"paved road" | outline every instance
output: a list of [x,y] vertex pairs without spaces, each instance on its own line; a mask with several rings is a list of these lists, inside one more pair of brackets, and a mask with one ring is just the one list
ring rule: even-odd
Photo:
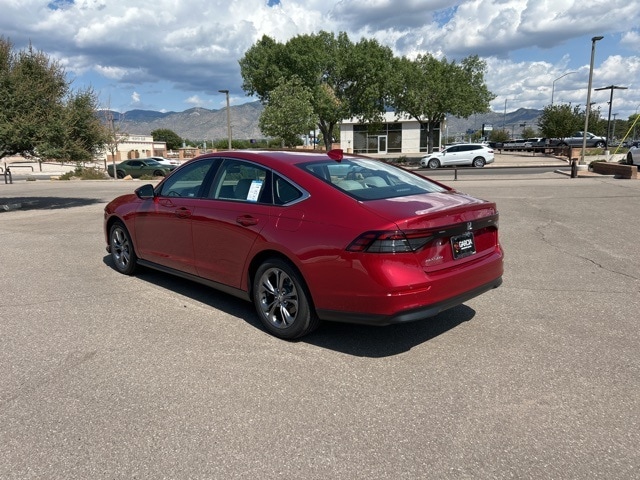
[[640,181],[560,177],[543,173],[537,178],[458,181],[455,188],[497,201],[501,212],[501,234],[506,253],[505,283],[500,288],[422,323],[382,328],[329,324],[302,341],[289,343],[264,334],[248,304],[206,288],[151,271],[132,278],[119,275],[108,265],[101,228],[103,204],[116,194],[131,190],[138,182],[25,182],[0,186],[0,203],[25,203],[25,207],[0,214],[0,479],[194,478],[239,479],[449,479],[485,478],[634,479],[640,477],[640,332],[638,325],[640,298],[640,252],[638,248]]

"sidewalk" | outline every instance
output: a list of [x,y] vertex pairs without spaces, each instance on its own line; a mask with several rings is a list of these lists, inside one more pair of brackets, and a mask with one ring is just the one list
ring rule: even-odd
[[[0,182],[6,167],[10,167],[12,175],[28,176],[37,179],[50,179],[75,170],[76,164],[63,164],[56,162],[45,162],[41,163],[25,161],[22,157],[8,157],[0,160]],[[502,152],[496,151],[494,163],[488,165],[484,168],[513,167],[542,167],[555,166],[561,169],[566,169],[570,174],[570,164],[568,159],[551,155],[531,152]],[[624,154],[606,156],[602,155],[585,157],[586,165],[592,161],[602,159],[613,162],[624,158]],[[418,162],[423,154],[407,156],[413,161]],[[590,173],[585,169],[581,169],[579,175]]]

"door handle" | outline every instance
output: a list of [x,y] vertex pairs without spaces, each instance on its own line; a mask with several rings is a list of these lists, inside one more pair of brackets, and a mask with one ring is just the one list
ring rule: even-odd
[[247,215],[243,215],[245,216],[240,216],[236,218],[236,222],[241,225],[246,226],[250,226],[257,225],[258,223],[258,219],[254,217]]
[[179,218],[189,218],[191,215],[191,211],[185,207],[181,207],[174,212],[175,216]]

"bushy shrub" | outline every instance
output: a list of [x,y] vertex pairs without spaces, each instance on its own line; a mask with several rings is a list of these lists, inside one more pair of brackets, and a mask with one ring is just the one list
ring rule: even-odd
[[105,172],[95,167],[85,167],[78,165],[74,171],[65,173],[58,178],[61,180],[69,180],[73,179],[88,180],[102,180],[108,178]]

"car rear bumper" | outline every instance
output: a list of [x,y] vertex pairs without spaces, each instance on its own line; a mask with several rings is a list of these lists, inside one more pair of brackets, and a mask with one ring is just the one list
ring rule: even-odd
[[492,281],[442,301],[436,303],[413,309],[398,312],[391,315],[379,315],[367,313],[345,312],[341,312],[329,310],[317,310],[317,314],[322,320],[340,322],[370,325],[383,326],[394,324],[412,322],[432,317],[447,309],[457,306],[471,299],[497,287],[502,284],[502,275]]

